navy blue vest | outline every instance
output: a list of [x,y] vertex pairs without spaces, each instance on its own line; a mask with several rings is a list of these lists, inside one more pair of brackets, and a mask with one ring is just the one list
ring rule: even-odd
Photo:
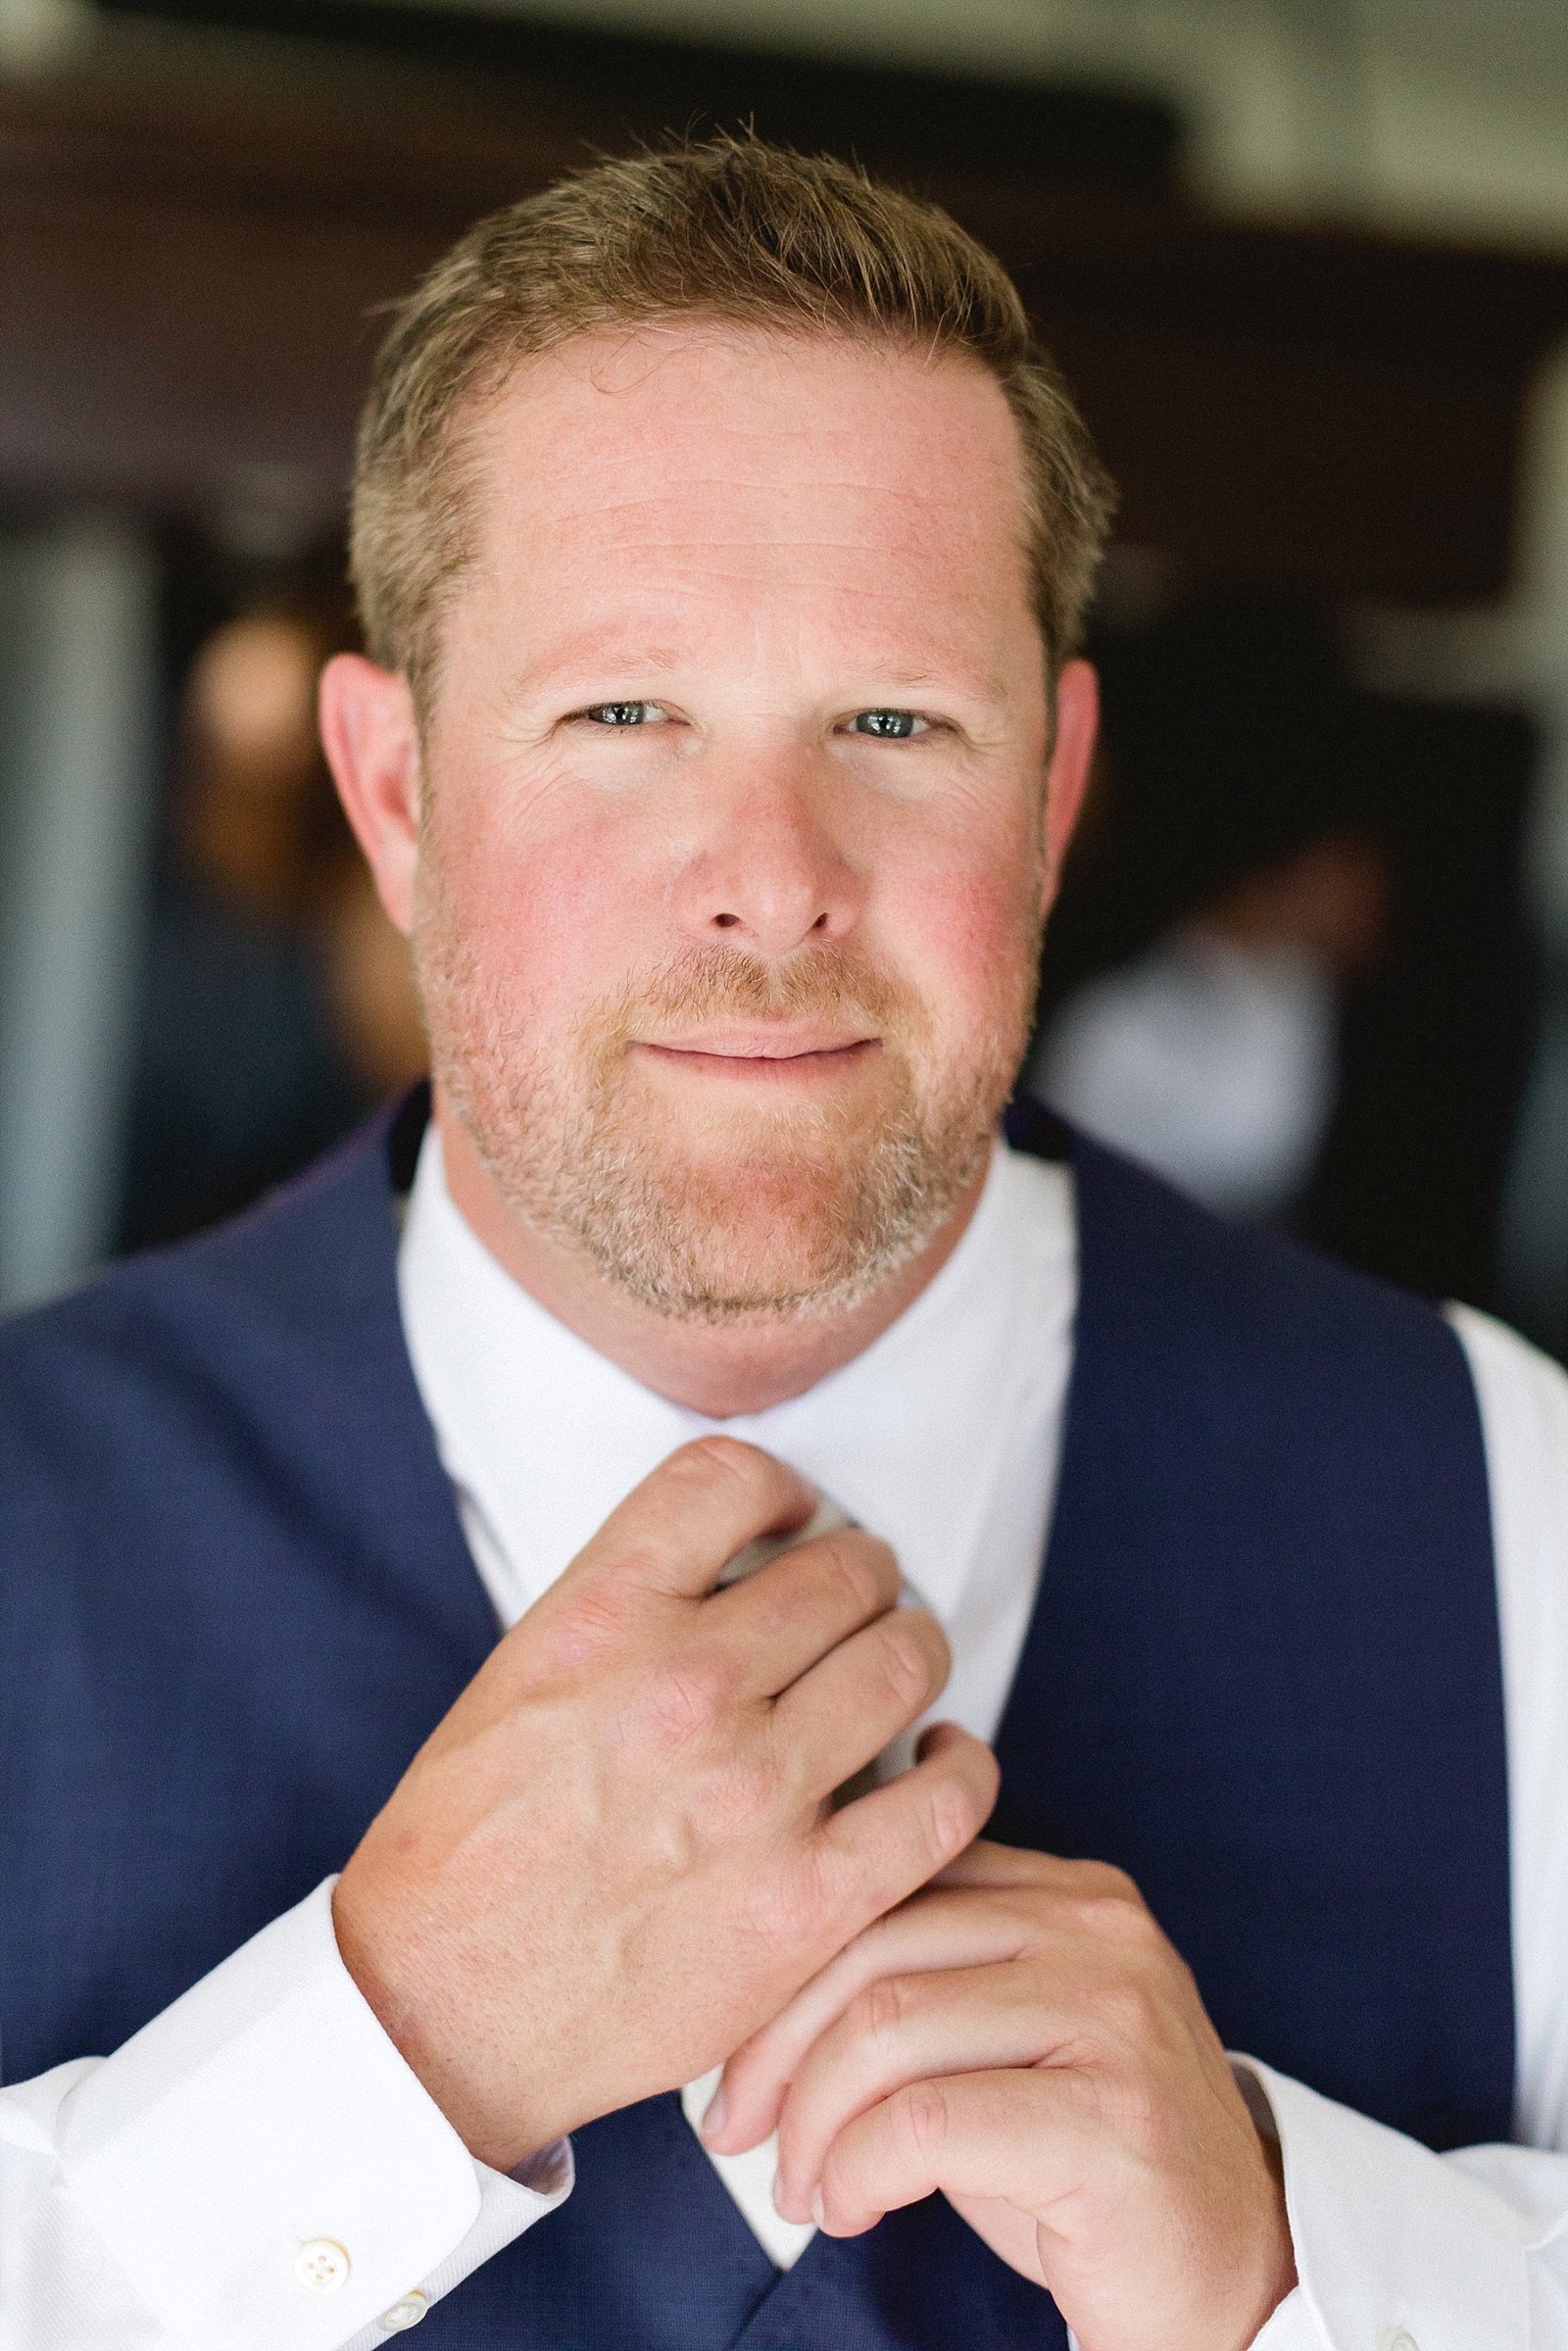
[[[1223,2038],[1438,2146],[1509,2135],[1513,2056],[1503,1725],[1486,1478],[1475,1400],[1460,1347],[1436,1314],[1285,1245],[1220,1226],[1117,1159],[1075,1141],[1082,1291],[1057,1504],[1038,1606],[999,1739],[1004,1789],[993,1835],[1128,1867],[1189,1960]],[[243,1221],[182,1249],[137,1261],[0,1335],[0,2042],[10,2080],[117,2043],[337,1865],[496,1638],[408,1366],[395,1300],[395,1166],[417,1137],[417,1105]],[[431,2312],[421,2343],[521,2351],[1059,2351],[1065,2335],[1050,2300],[995,2260],[937,2198],[846,2244],[820,2239],[779,2279],[666,2096],[582,2131],[575,2196]]]

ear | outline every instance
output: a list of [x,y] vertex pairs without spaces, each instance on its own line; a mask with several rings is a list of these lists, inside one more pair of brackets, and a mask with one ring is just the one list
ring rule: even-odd
[[1097,673],[1087,661],[1075,659],[1065,663],[1056,684],[1055,733],[1048,775],[1045,816],[1046,877],[1042,912],[1048,912],[1059,887],[1062,862],[1079,816],[1090,777],[1099,720],[1099,690]]
[[319,682],[318,709],[321,741],[348,819],[368,863],[382,904],[396,927],[407,934],[412,922],[414,880],[418,852],[421,762],[418,729],[408,680],[358,656],[345,654],[328,661]]

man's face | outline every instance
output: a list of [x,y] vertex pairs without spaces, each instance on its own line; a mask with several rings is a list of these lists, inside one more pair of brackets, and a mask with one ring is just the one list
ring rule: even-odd
[[442,622],[438,681],[425,731],[422,816],[411,916],[436,1075],[514,1214],[662,1312],[717,1321],[855,1303],[926,1243],[975,1175],[1027,1037],[1043,906],[1049,711],[1021,536],[1021,470],[1014,426],[1000,388],[979,368],[854,343],[684,326],[582,339],[524,368],[479,420],[481,549]]

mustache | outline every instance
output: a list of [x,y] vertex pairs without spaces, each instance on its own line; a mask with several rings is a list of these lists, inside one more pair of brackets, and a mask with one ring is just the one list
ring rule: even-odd
[[681,951],[647,975],[624,982],[606,1000],[593,1025],[620,1039],[640,1034],[651,1022],[691,1025],[728,1015],[757,1019],[828,1017],[851,1020],[878,1030],[912,1025],[917,1009],[909,994],[864,955],[830,945],[802,952],[781,962],[740,947],[718,944]]

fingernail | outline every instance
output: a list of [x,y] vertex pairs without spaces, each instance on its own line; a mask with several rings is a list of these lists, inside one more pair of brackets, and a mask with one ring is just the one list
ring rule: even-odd
[[825,2224],[825,2210],[822,2189],[819,2185],[813,2189],[810,2201],[810,2211],[812,2220],[819,2228]]
[[772,2185],[772,2199],[775,2209],[781,2217],[788,2218],[784,2208],[784,2189],[782,2172],[776,2170]]
[[707,2106],[702,2119],[701,2130],[705,2138],[711,2137],[721,2131],[727,2119],[728,2104],[726,2090],[721,2083]]

